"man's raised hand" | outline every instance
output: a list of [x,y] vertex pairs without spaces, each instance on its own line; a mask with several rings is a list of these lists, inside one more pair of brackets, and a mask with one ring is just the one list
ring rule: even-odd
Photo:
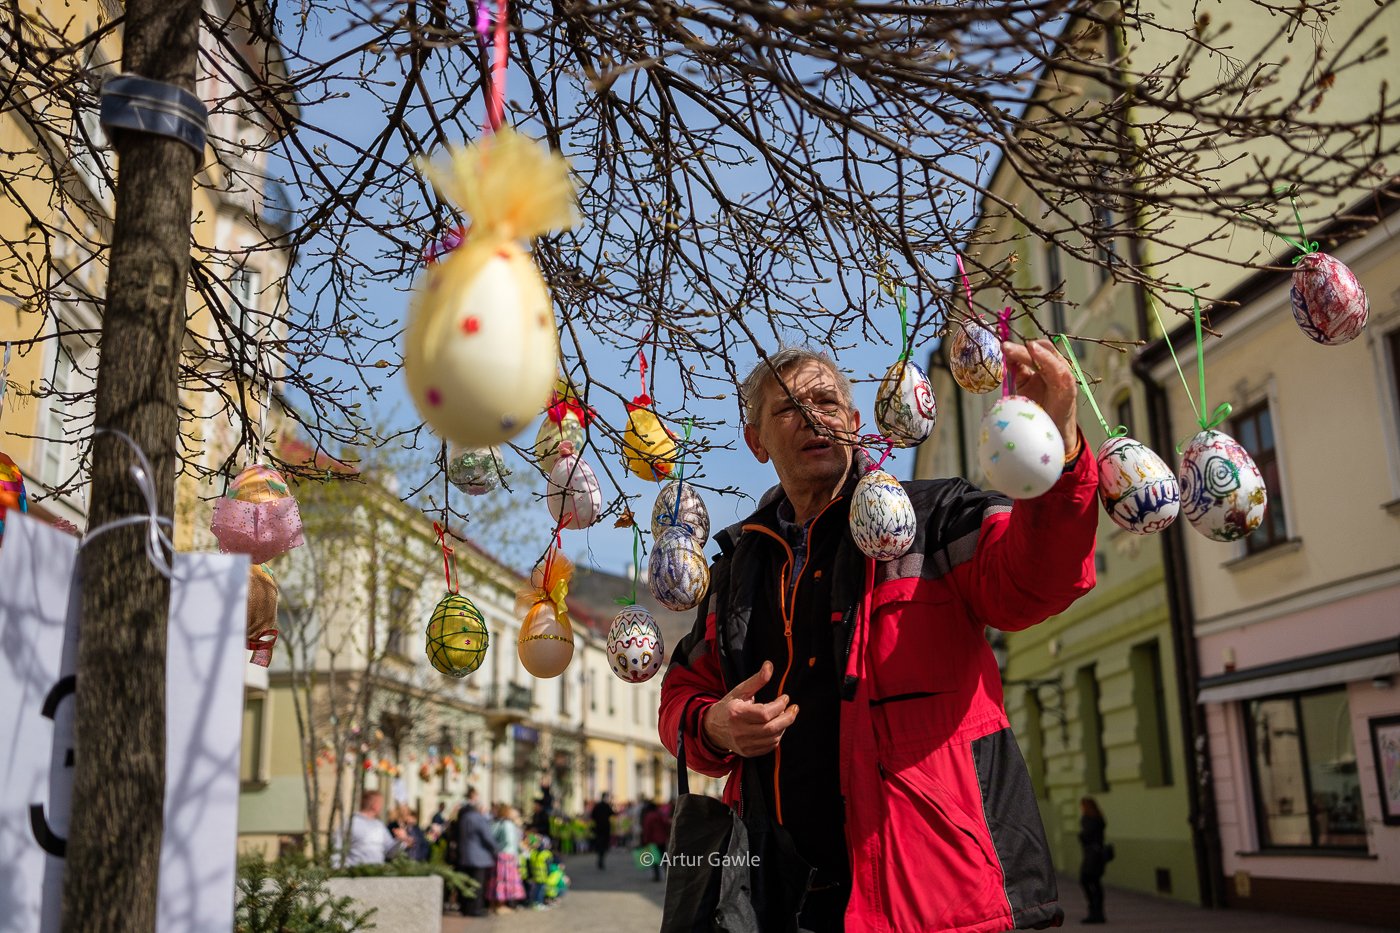
[[754,695],[767,684],[773,673],[773,663],[765,661],[759,671],[735,687],[706,711],[702,726],[707,740],[715,747],[745,757],[756,757],[773,750],[798,713],[798,706],[789,704],[789,697],[783,694],[767,704],[754,702]]

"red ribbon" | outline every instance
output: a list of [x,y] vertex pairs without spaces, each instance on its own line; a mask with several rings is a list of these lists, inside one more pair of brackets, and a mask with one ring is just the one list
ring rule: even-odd
[[247,649],[253,652],[251,663],[264,667],[269,667],[272,656],[272,652],[280,631],[276,629],[266,629],[248,637],[246,645]]
[[433,525],[438,541],[443,553],[444,570],[448,592],[454,594],[459,593],[459,582],[456,578],[455,569],[455,564],[452,560],[454,549],[446,542],[446,531],[440,523],[434,521]]

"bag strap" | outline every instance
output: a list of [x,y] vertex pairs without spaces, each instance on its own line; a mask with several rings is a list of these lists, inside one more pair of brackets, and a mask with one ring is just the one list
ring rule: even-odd
[[677,759],[678,765],[677,782],[678,796],[684,796],[689,794],[688,772],[686,762],[684,743],[684,733],[683,726],[678,729]]

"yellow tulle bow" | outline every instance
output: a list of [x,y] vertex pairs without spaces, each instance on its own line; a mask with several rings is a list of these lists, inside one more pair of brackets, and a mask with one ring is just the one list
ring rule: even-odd
[[557,619],[566,627],[570,627],[566,600],[574,568],[573,562],[555,548],[551,548],[541,565],[537,566],[532,574],[530,587],[517,592],[516,614],[522,617],[541,601],[553,603]]

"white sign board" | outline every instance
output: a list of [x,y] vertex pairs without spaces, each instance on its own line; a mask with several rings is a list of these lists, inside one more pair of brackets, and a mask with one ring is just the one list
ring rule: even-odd
[[[0,549],[0,867],[0,933],[57,933],[72,785],[74,671],[76,666],[80,589],[76,577],[77,539],[12,510],[6,517],[4,539]],[[247,557],[226,555],[177,554],[168,626],[166,724],[166,790],[156,933],[215,933],[232,930],[244,671],[247,662],[246,637]]]

